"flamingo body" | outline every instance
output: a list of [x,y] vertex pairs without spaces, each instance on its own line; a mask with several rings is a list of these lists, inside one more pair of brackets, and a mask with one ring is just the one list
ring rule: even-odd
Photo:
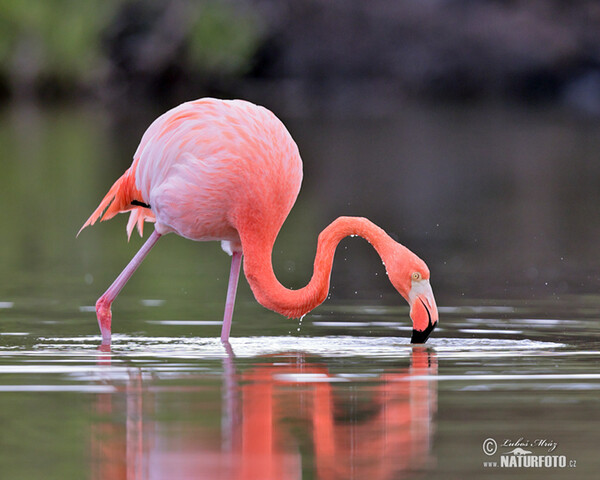
[[134,157],[137,162],[136,185],[146,203],[150,204],[156,218],[156,228],[159,233],[173,232],[193,240],[224,240],[230,242],[234,250],[242,251],[236,224],[241,217],[250,216],[263,227],[268,224],[277,234],[297,197],[302,179],[302,163],[296,145],[282,123],[268,110],[240,100],[226,101],[203,99],[181,105],[162,115],[147,130]]
[[228,340],[242,255],[244,259],[244,272],[256,298],[263,305],[289,317],[301,316],[323,302],[327,296],[334,250],[340,240],[349,235],[360,235],[369,241],[382,257],[393,285],[410,302],[413,321],[413,340],[425,341],[437,321],[437,310],[429,282],[429,271],[425,263],[405,247],[392,240],[384,231],[365,218],[341,217],[324,230],[319,237],[312,279],[306,287],[292,292],[277,281],[271,263],[272,248],[279,231],[298,195],[302,179],[302,163],[296,144],[282,122],[267,109],[242,100],[227,101],[205,98],[180,105],[157,118],[144,133],[131,166],[115,183],[82,228],[123,212],[130,212],[127,230],[129,236],[136,225],[141,236],[145,221],[155,222],[155,230],[143,247],[95,305],[104,343],[110,343],[111,319],[110,304],[161,235],[172,232],[195,241],[220,240],[225,250],[233,257],[221,339]]

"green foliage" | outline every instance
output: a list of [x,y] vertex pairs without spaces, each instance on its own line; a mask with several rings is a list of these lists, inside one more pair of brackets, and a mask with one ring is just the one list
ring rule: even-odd
[[244,74],[250,66],[250,62],[260,43],[262,31],[259,20],[252,12],[246,11],[239,13],[225,2],[206,2],[203,7],[198,9],[191,25],[189,43],[191,60],[194,66],[205,72],[231,74]]
[[99,55],[99,42],[100,34],[120,2],[119,0],[51,0],[45,1],[27,0],[16,2],[12,0],[0,0],[0,68],[5,75],[15,75],[17,79],[23,76],[43,76],[71,80],[82,79],[94,67]]
[[[96,73],[101,71],[104,53],[101,48],[101,36],[114,20],[119,9],[132,0],[0,0],[0,75],[12,79],[13,88],[20,88],[21,84],[32,84],[40,78],[68,84],[81,84],[98,79]],[[250,11],[241,12],[226,2],[211,1],[186,4],[186,23],[180,26],[184,33],[184,43],[187,48],[189,65],[184,66],[203,73],[233,75],[242,74],[247,70],[261,37],[261,28],[257,17]]]

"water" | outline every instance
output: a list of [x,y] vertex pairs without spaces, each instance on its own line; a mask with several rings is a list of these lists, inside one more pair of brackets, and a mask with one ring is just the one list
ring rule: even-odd
[[[126,243],[123,217],[74,235],[112,181],[125,169],[145,124],[121,127],[94,111],[76,108],[43,111],[15,109],[0,114],[0,226],[0,473],[0,479],[215,478],[393,479],[404,478],[595,478],[600,464],[596,451],[600,421],[600,295],[598,169],[599,124],[551,111],[511,111],[494,109],[414,109],[397,118],[337,119],[287,119],[305,160],[306,177],[301,196],[275,246],[274,265],[282,283],[297,289],[308,281],[316,236],[333,217],[344,214],[366,215],[385,227],[429,262],[442,322],[425,346],[411,346],[408,308],[389,285],[384,267],[365,241],[345,239],[336,255],[330,299],[298,323],[261,308],[242,279],[229,347],[218,341],[229,261],[217,244],[197,244],[170,235],[161,240],[114,304],[113,346],[101,347],[92,305],[142,243],[137,237]],[[555,457],[566,466],[535,468],[499,466],[517,460],[515,447],[528,451],[527,458]]]
[[[569,478],[592,478],[598,465],[596,451],[600,381],[597,321],[590,319],[527,319],[528,309],[466,306],[444,310],[444,327],[424,346],[410,346],[404,322],[380,321],[382,315],[394,316],[395,311],[357,312],[362,321],[351,327],[344,314],[331,315],[327,321],[305,318],[302,335],[235,337],[227,349],[216,337],[202,336],[213,327],[199,322],[139,321],[137,327],[144,335],[116,334],[111,348],[99,346],[99,335],[41,336],[24,332],[3,332],[0,354],[0,415],[4,431],[0,460],[6,478],[308,478],[401,478],[417,476],[431,478],[500,475],[499,468],[485,467],[483,462],[500,460],[500,454],[513,449],[499,447],[496,455],[486,456],[482,449],[484,440],[546,442],[529,450],[543,456],[556,443],[552,454],[566,457]],[[535,478],[564,477],[559,468],[521,471],[517,475]],[[171,328],[171,336],[161,336],[163,322]],[[509,325],[506,331],[498,327],[503,321]],[[497,317],[500,310],[510,317]]]

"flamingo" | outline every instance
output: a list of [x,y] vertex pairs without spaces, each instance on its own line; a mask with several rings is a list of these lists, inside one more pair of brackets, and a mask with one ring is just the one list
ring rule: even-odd
[[181,104],[158,117],[145,132],[134,155],[133,163],[115,183],[79,231],[99,220],[108,220],[118,213],[131,212],[126,228],[129,239],[135,226],[142,237],[144,221],[154,222],[154,230],[130,262],[95,304],[103,345],[111,345],[111,305],[123,287],[161,236],[172,232],[189,239],[199,241],[221,241],[222,249],[232,257],[221,335],[221,342],[228,343],[242,258],[246,278],[257,301],[265,307],[291,318],[300,318],[327,299],[334,252],[338,243],[345,237],[358,235],[369,241],[381,257],[392,285],[409,302],[413,328],[411,343],[424,343],[438,323],[438,312],[430,281],[430,272],[425,262],[407,248],[393,240],[385,231],[367,219],[359,217],[338,217],[319,234],[312,278],[306,286],[297,290],[286,289],[277,279],[272,268],[272,249],[279,231],[298,195],[302,179],[302,163],[297,146],[282,122],[268,109],[243,100],[224,100],[205,98]]

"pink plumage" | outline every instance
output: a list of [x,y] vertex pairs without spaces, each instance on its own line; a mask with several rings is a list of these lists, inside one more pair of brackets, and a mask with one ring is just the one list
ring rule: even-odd
[[359,235],[371,242],[385,262],[390,279],[396,288],[412,305],[419,298],[420,303],[413,309],[413,339],[424,341],[437,323],[437,310],[429,282],[429,271],[423,261],[366,219],[350,217],[338,218],[319,237],[313,277],[305,288],[294,291],[286,289],[276,280],[271,263],[271,251],[278,233],[297,197],[302,179],[302,163],[296,144],[282,122],[269,110],[242,100],[221,100],[207,98],[181,104],[157,118],[144,133],[131,166],[113,186],[83,227],[110,218],[120,212],[131,211],[127,229],[129,236],[135,225],[142,234],[143,221],[155,221],[155,230],[143,247],[95,305],[104,343],[110,343],[111,321],[110,306],[124,285],[161,235],[172,232],[196,241],[219,240],[233,258],[221,339],[228,341],[241,259],[244,254],[244,271],[257,300],[265,306],[288,316],[301,316],[326,299],[334,249],[345,235]]
[[228,240],[240,250],[239,237],[232,220],[242,205],[253,211],[257,218],[273,213],[272,204],[278,204],[277,217],[271,220],[282,225],[299,192],[302,176],[302,164],[296,145],[282,123],[268,110],[240,100],[226,101],[204,99],[185,103],[163,114],[147,130],[134,157],[138,162],[136,185],[156,216],[156,230],[162,234],[172,232],[193,240]]

